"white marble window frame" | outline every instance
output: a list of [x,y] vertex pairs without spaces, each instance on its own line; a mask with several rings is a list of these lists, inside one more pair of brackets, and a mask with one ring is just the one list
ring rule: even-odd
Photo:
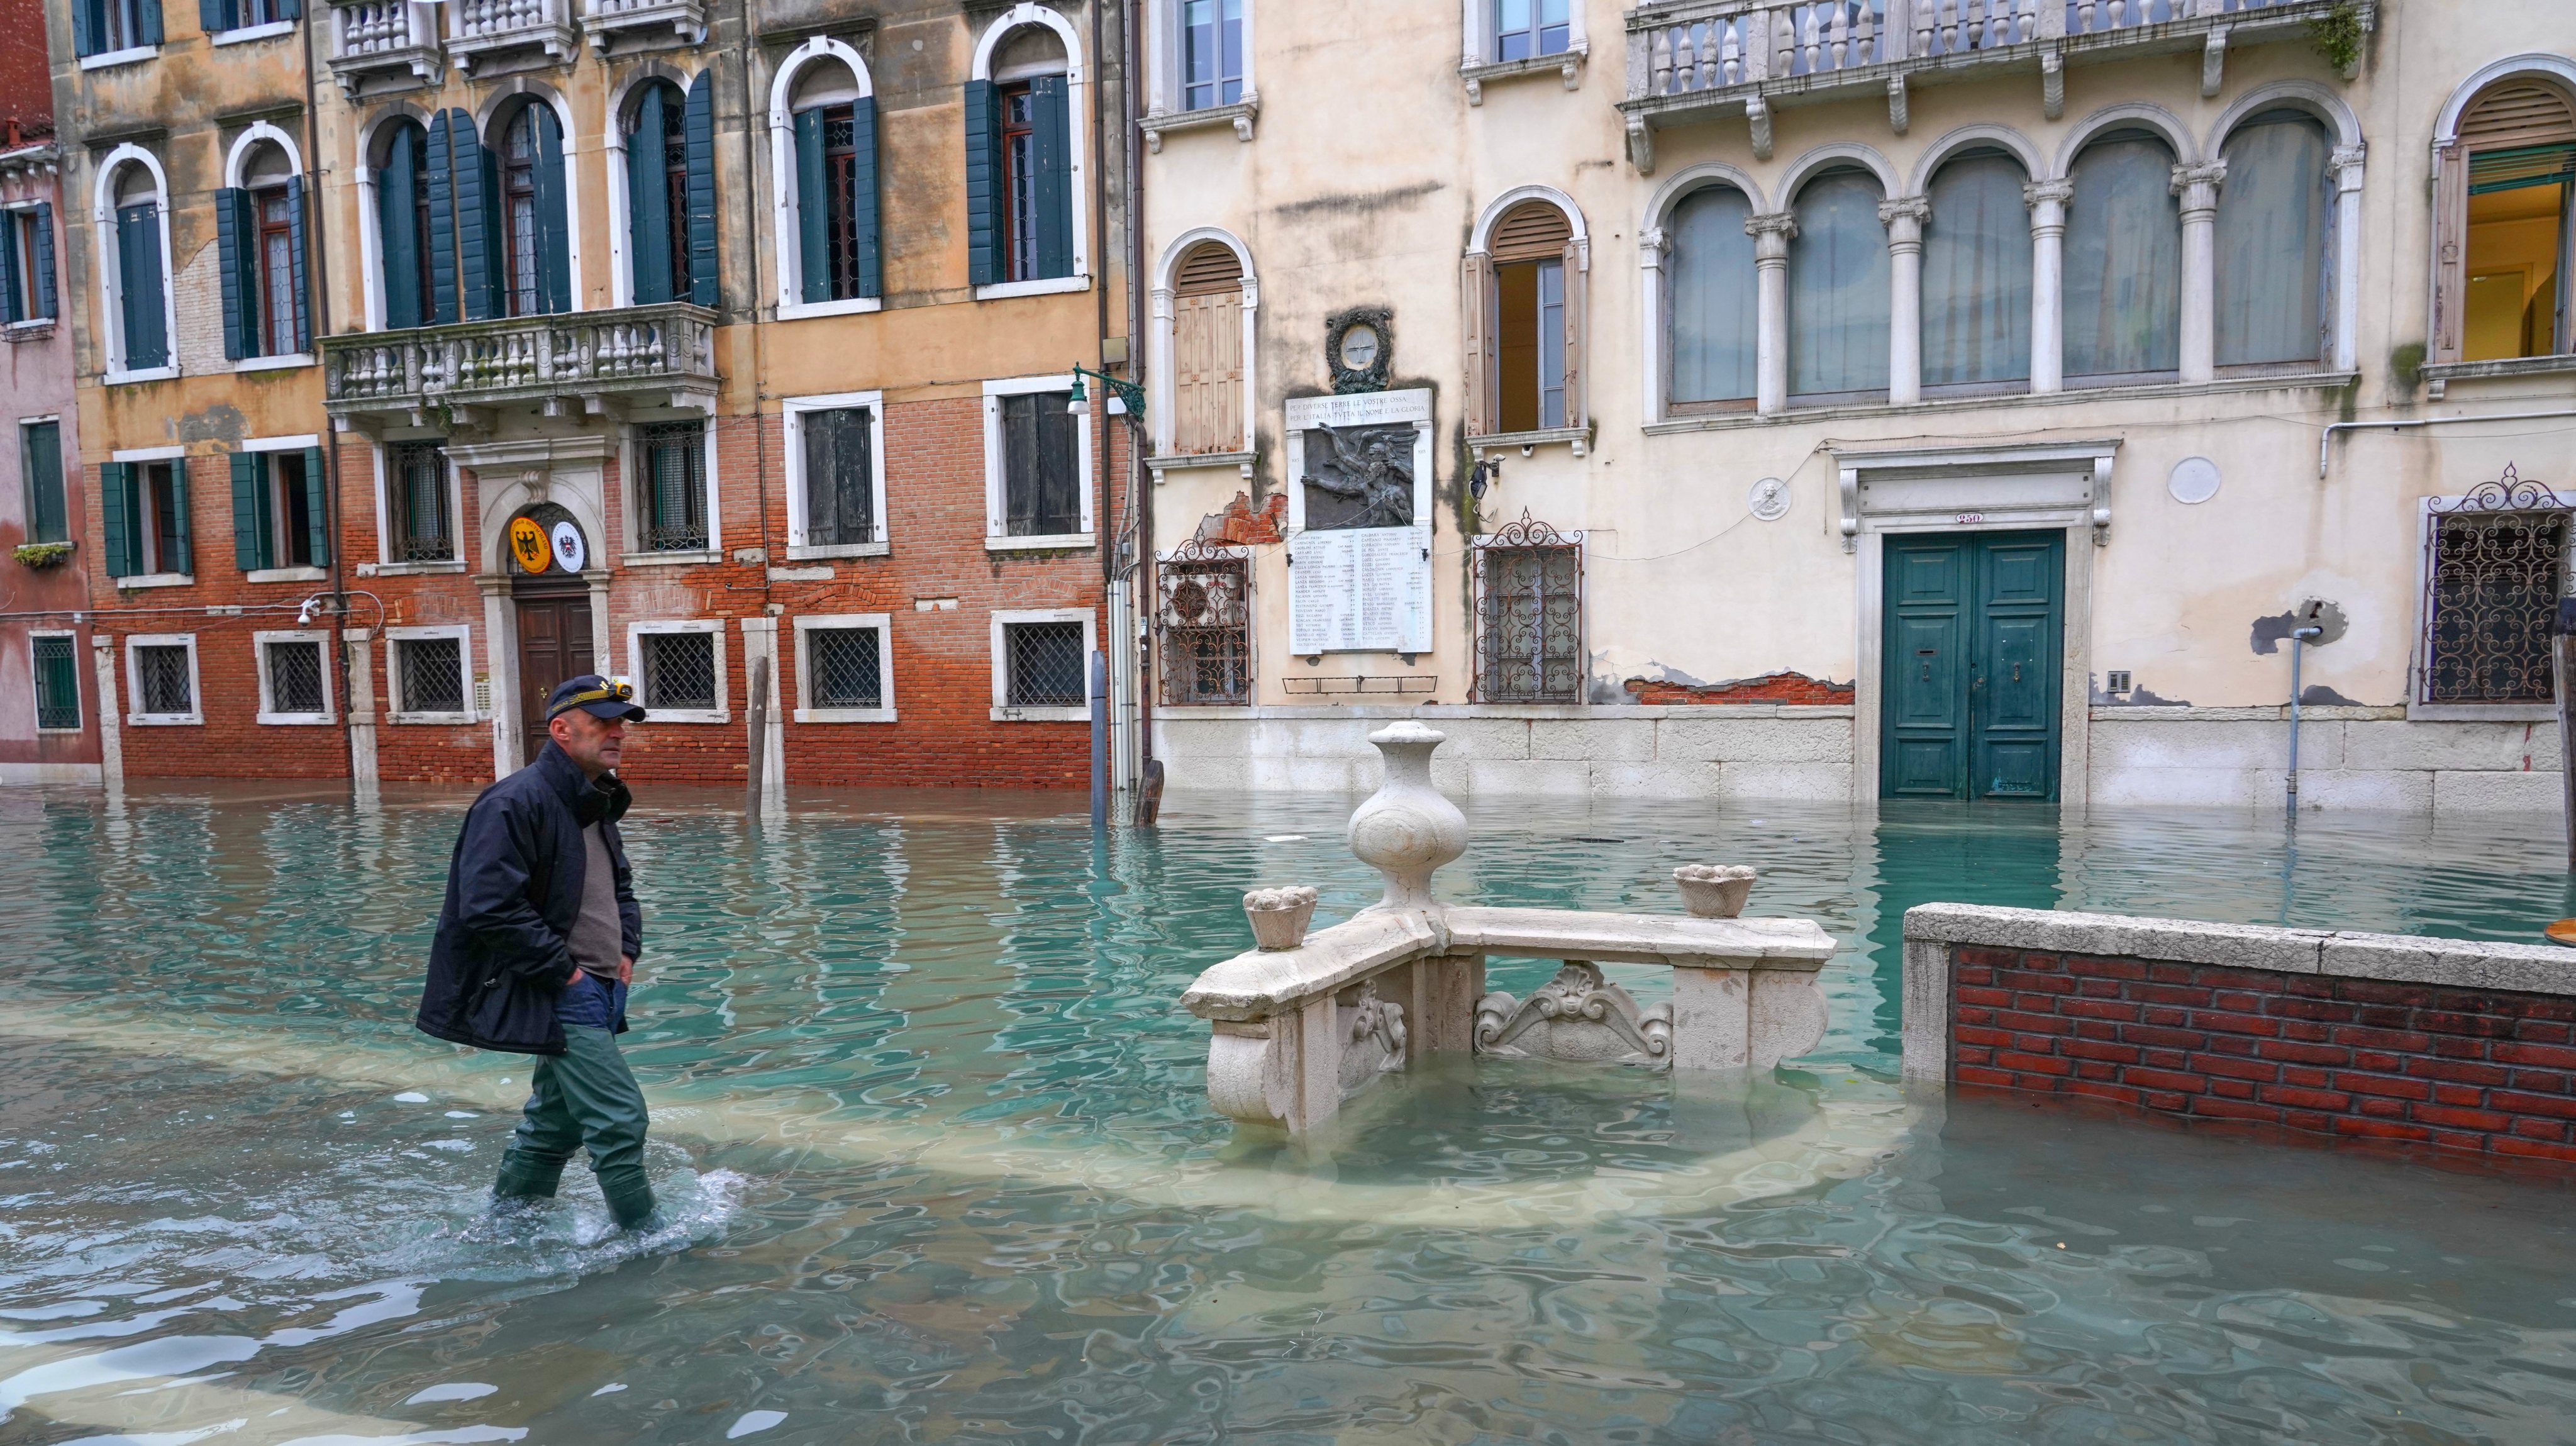
[[[797,704],[792,720],[800,724],[890,724],[898,721],[889,613],[799,615],[792,620],[796,647]],[[816,707],[812,700],[809,636],[816,631],[871,630],[877,634],[879,651],[879,706],[871,708]]]
[[[786,557],[791,561],[886,556],[891,550],[887,505],[886,419],[882,391],[871,390],[781,398],[781,414],[789,524]],[[873,520],[872,539],[866,543],[813,545],[805,541],[808,522],[803,417],[812,412],[865,409],[870,415],[870,452]]]
[[[701,725],[730,723],[727,639],[722,619],[658,619],[633,621],[628,626],[625,675],[636,689],[636,701],[647,710],[649,723]],[[715,707],[711,709],[682,709],[659,707],[648,694],[648,676],[642,665],[642,639],[648,635],[675,635],[680,634],[711,634]]]
[[[396,626],[384,628],[385,650],[387,721],[392,724],[413,725],[468,725],[483,721],[474,710],[474,671],[470,624]],[[403,659],[408,643],[452,639],[459,645],[460,695],[465,708],[460,712],[408,712],[401,709]]]
[[[130,634],[124,639],[128,696],[135,708],[124,717],[128,726],[202,726],[204,722],[204,704],[197,634],[191,633]],[[140,674],[139,651],[145,647],[181,646],[187,651],[190,669],[190,709],[183,713],[147,713],[140,711],[144,692]]]
[[[259,707],[255,721],[261,725],[300,726],[336,724],[337,714],[330,653],[331,632],[319,629],[255,630],[251,636],[255,673],[259,690]],[[312,644],[316,649],[324,706],[320,712],[278,712],[272,683],[270,645],[274,643]]]

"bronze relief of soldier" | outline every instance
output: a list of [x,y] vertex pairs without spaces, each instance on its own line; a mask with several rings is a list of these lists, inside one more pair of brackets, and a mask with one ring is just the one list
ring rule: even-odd
[[1308,530],[1402,527],[1414,524],[1414,461],[1417,427],[1413,423],[1383,425],[1310,428],[1306,434],[1305,519]]

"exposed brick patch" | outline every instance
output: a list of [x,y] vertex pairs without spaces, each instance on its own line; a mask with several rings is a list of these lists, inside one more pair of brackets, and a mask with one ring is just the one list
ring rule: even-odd
[[1236,545],[1275,544],[1282,542],[1289,500],[1284,492],[1271,495],[1256,510],[1247,492],[1238,492],[1222,511],[1203,519],[1196,534],[1200,541]]
[[1730,680],[1701,685],[1689,685],[1642,678],[1628,678],[1622,686],[1638,704],[1671,705],[1744,703],[1770,703],[1804,705],[1840,705],[1854,702],[1855,685],[1835,683],[1790,671],[1780,671],[1753,678]]
[[2328,1138],[2428,1147],[2438,1157],[2468,1155],[2546,1165],[2576,1163],[2576,1041],[2566,998],[1961,945],[1953,947],[1953,1080],[1958,1084],[2081,1097],[2186,1118],[2265,1126]]

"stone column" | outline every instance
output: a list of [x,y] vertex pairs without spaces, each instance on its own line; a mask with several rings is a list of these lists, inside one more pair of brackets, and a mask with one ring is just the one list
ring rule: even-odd
[[743,674],[746,690],[751,689],[758,661],[767,660],[769,666],[762,706],[755,711],[752,697],[746,692],[745,725],[748,732],[757,718],[758,735],[747,737],[747,747],[762,762],[758,789],[764,813],[784,810],[783,717],[780,705],[781,683],[778,650],[779,621],[776,617],[740,618],[739,622],[743,635]]
[[2180,377],[2185,383],[2206,382],[2214,377],[2215,265],[2214,227],[2219,190],[2227,170],[2224,160],[2174,168],[2171,173],[2171,190],[2181,198],[2181,228]]
[[1661,422],[1666,416],[1669,393],[1669,367],[1664,354],[1666,331],[1665,318],[1669,302],[1663,269],[1668,234],[1658,226],[1641,232],[1639,253],[1643,323],[1641,330],[1641,371],[1645,423]]
[[1798,230],[1794,214],[1786,211],[1749,216],[1745,227],[1754,240],[1757,271],[1757,412],[1773,415],[1785,408],[1788,374],[1786,291],[1787,247]]
[[505,574],[478,575],[475,580],[484,597],[490,666],[490,714],[486,721],[492,730],[495,780],[505,777],[522,765],[518,686],[517,630],[510,578]]
[[1877,213],[1887,229],[1891,261],[1891,315],[1889,403],[1906,406],[1921,400],[1921,315],[1923,227],[1931,212],[1928,197],[1916,196],[1882,202]]
[[103,786],[112,791],[121,791],[124,781],[121,742],[122,717],[118,681],[118,641],[103,631],[94,631],[91,637],[97,698],[97,721],[101,752],[101,779]]
[[2366,150],[2362,144],[2337,148],[2330,159],[2336,187],[2335,272],[2332,361],[2334,370],[2347,372],[2357,370],[2357,353],[2362,215],[2361,198]]
[[353,794],[360,803],[371,805],[376,801],[379,781],[376,708],[371,667],[370,629],[348,629],[342,635],[347,663],[348,693],[347,699]]
[[2033,254],[2031,303],[2030,390],[2035,394],[2055,393],[2063,389],[2063,242],[2066,229],[2066,206],[2072,195],[2072,182],[2063,179],[2025,185],[2024,200],[2030,211]]

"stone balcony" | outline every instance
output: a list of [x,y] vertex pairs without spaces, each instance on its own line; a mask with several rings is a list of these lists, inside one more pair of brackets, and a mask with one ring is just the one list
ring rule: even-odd
[[[1627,16],[1626,128],[1631,158],[1641,172],[1653,171],[1653,130],[1741,114],[1748,120],[1756,157],[1771,158],[1771,111],[1782,105],[1886,95],[1892,129],[1905,132],[1909,86],[2028,72],[2040,81],[2045,112],[2052,120],[2062,115],[2064,67],[2177,51],[2201,52],[2203,93],[2216,95],[2230,46],[2311,39],[2310,23],[2331,17],[2353,0],[1657,0],[1634,7]],[[2352,7],[2365,33],[2374,23],[2377,0],[2360,0]]]
[[714,358],[715,313],[687,303],[667,303],[605,311],[504,319],[332,337],[322,340],[326,409],[331,415],[371,423],[424,424],[430,413],[443,412],[456,425],[483,425],[492,409],[533,404],[552,415],[613,412],[627,406],[712,406],[717,382]]
[[580,25],[585,36],[603,55],[702,43],[706,33],[706,6],[702,0],[584,0]]
[[407,0],[360,0],[356,3],[332,3],[328,9],[331,43],[328,64],[348,100],[435,85],[443,66],[436,7]]
[[575,0],[447,0],[452,22],[447,50],[468,77],[570,61],[578,47],[577,36],[570,9]]

